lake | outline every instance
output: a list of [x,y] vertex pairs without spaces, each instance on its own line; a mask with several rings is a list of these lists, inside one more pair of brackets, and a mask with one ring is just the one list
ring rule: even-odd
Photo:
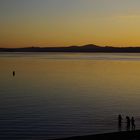
[[[117,120],[118,113],[123,115],[123,126],[122,130],[126,130],[125,118],[127,114],[130,117],[134,116],[136,120],[136,129],[140,129],[140,54],[136,53],[58,53],[0,53],[0,139],[13,139],[28,140],[32,139],[34,140],[60,138],[65,137],[112,132],[118,131]],[[13,76],[13,71],[15,71],[15,76]]]

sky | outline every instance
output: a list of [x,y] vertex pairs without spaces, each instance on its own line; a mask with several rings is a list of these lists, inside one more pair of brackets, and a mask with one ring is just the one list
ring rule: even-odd
[[24,47],[37,46],[44,47],[65,46],[78,45],[93,44],[105,46],[123,46],[121,47],[130,46],[140,46],[140,0],[0,0],[0,47]]

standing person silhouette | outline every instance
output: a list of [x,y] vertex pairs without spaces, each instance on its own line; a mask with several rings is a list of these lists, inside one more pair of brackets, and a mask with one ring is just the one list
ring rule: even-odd
[[123,120],[121,115],[119,113],[118,118],[118,128],[120,132],[122,128],[122,120]]
[[130,122],[130,117],[126,116],[126,123],[127,123],[126,127],[127,131],[130,131],[130,126],[131,120]]
[[132,130],[135,130],[135,120],[133,116],[131,119]]

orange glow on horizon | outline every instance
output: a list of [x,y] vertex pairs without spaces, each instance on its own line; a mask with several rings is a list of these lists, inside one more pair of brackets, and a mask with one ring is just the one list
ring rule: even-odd
[[[140,21],[140,17],[139,15],[140,11],[138,6],[140,2],[133,2],[128,0],[126,5],[126,3],[120,0],[117,1],[113,0],[102,1],[102,2],[96,0],[92,1],[88,0],[86,1],[80,0],[67,2],[63,0],[55,1],[52,0],[51,2],[47,0],[45,1],[27,1],[15,0],[15,4],[9,3],[0,2],[0,7],[2,10],[0,14],[2,18],[0,25],[1,32],[0,33],[0,47],[21,47],[38,46],[43,47],[66,46],[77,45],[94,44],[102,46],[114,46],[118,47],[133,46],[140,46],[140,38],[139,40],[140,32],[140,27],[139,29]],[[8,5],[9,9],[6,9]]]

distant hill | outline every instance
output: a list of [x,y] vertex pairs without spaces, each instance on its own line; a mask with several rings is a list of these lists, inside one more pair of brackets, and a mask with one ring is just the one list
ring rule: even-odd
[[89,44],[87,45],[81,46],[77,46],[61,47],[35,47],[19,48],[0,48],[0,52],[109,52],[107,53],[112,52],[118,52],[122,53],[120,52],[129,53],[140,53],[140,47],[114,47],[108,46],[102,47],[104,46],[98,46],[93,44]]

